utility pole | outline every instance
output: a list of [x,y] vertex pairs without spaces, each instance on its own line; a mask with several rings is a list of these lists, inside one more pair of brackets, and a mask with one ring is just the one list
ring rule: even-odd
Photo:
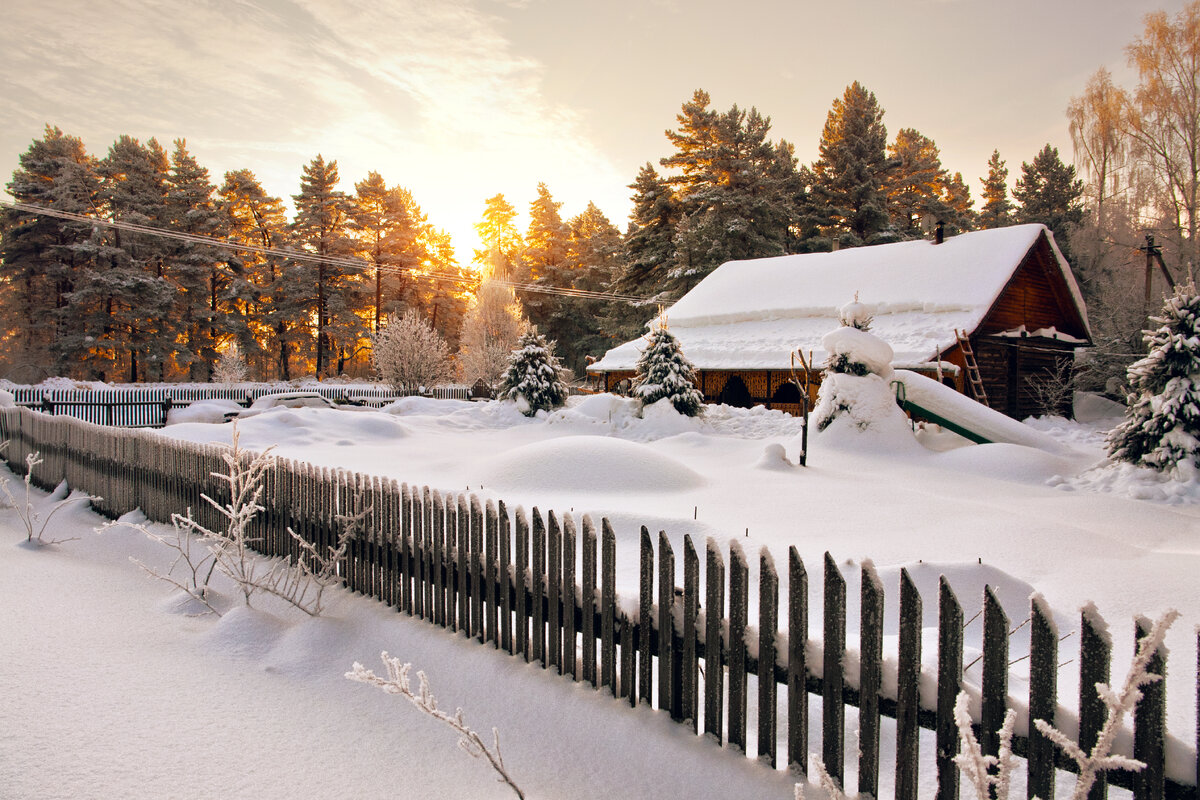
[[1155,240],[1153,234],[1145,234],[1145,240],[1146,244],[1138,249],[1146,253],[1144,303],[1144,315],[1148,316],[1150,312],[1152,295],[1151,291],[1153,270],[1154,263],[1157,261],[1169,288],[1173,291],[1176,284],[1163,259],[1161,246],[1155,244]]

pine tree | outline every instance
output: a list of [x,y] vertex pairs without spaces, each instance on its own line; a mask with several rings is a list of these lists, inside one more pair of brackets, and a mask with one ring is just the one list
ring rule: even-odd
[[427,225],[421,239],[420,247],[425,256],[425,263],[433,274],[417,284],[421,307],[426,309],[431,323],[453,349],[459,347],[466,315],[470,306],[472,294],[478,287],[478,277],[460,266],[456,258],[450,234]]
[[[363,289],[358,270],[346,265],[321,261],[314,266],[306,263],[303,269],[311,296],[311,315],[315,321],[316,345],[315,372],[317,376],[343,373],[347,359],[360,345],[367,331],[355,311],[360,306]],[[336,161],[326,162],[320,154],[303,169],[300,193],[293,196],[296,206],[296,216],[292,226],[293,234],[301,247],[322,258],[347,259],[354,255],[355,245],[349,234],[350,202],[344,192],[336,189],[340,179]]]
[[[94,359],[91,343],[86,339],[85,320],[72,310],[71,299],[76,286],[93,267],[101,235],[91,224],[3,210],[3,237],[0,241],[0,308],[5,323],[0,332],[10,364],[51,369],[54,374],[93,377],[84,367]],[[6,188],[16,202],[90,216],[96,213],[100,186],[96,159],[88,154],[81,140],[47,125],[42,138],[31,142]]]
[[475,226],[483,247],[474,251],[474,261],[478,266],[479,272],[489,277],[506,280],[521,279],[520,256],[522,248],[521,237],[514,224],[516,210],[505,198],[502,193],[487,199],[482,219]]
[[1021,204],[1016,216],[1019,223],[1043,223],[1053,232],[1057,243],[1065,258],[1071,260],[1070,241],[1071,229],[1082,221],[1084,212],[1082,207],[1083,181],[1076,178],[1075,167],[1066,165],[1060,160],[1057,149],[1047,144],[1031,162],[1022,162],[1022,176],[1017,182],[1013,195]]
[[521,338],[512,354],[500,386],[499,398],[515,401],[524,415],[533,416],[540,410],[552,410],[565,404],[569,390],[561,377],[561,368],[553,352],[553,346],[531,326]]
[[1159,326],[1156,330],[1144,332],[1149,354],[1129,367],[1127,377],[1131,389],[1125,420],[1109,434],[1108,451],[1114,459],[1145,465],[1161,471],[1176,470],[1184,476],[1193,476],[1200,467],[1200,298],[1193,284],[1178,289],[1166,300],[1162,313],[1150,320]]
[[647,346],[642,352],[637,362],[633,393],[643,408],[665,398],[681,414],[692,417],[702,414],[704,406],[703,396],[697,387],[693,364],[683,355],[678,339],[666,328],[665,319],[651,332]]
[[888,228],[889,218],[882,189],[887,169],[886,147],[887,132],[882,120],[884,111],[880,108],[874,95],[856,81],[845,90],[843,97],[836,99],[828,114],[819,145],[819,158],[812,168],[814,175],[813,195],[816,203],[827,208],[821,227],[835,237],[847,234],[852,245],[879,241]]
[[981,229],[1001,228],[1013,223],[1013,205],[1008,196],[1007,180],[1009,173],[1005,161],[1000,158],[998,150],[994,150],[988,162],[988,175],[982,179],[984,204],[980,212],[978,222]]
[[941,200],[945,211],[945,231],[947,235],[954,235],[975,229],[977,214],[972,208],[974,202],[970,194],[970,190],[963,180],[961,172],[955,172],[946,183]]
[[895,166],[888,173],[883,185],[892,225],[900,237],[906,239],[917,239],[923,237],[922,218],[927,215],[946,223],[951,213],[943,199],[949,184],[948,172],[942,167],[939,150],[934,141],[912,128],[903,128],[897,134],[895,141],[889,145],[887,151]]
[[[571,286],[571,277],[568,273],[567,257],[569,229],[560,216],[561,203],[554,201],[545,183],[538,183],[537,197],[530,205],[530,222],[521,258],[525,274],[534,286],[549,288],[562,288]],[[522,291],[517,293],[529,321],[554,339],[563,340],[555,324],[563,315],[567,299],[544,292]]]
[[[172,241],[167,261],[167,273],[177,289],[173,318],[177,331],[175,361],[191,381],[198,382],[209,380],[217,359],[217,345],[221,337],[221,320],[217,315],[215,287],[218,282],[218,273],[226,268],[225,255],[221,250],[205,244]],[[170,225],[174,230],[198,236],[226,238],[229,220],[218,207],[208,170],[201,166],[187,150],[186,141],[179,139],[174,142],[166,194]]]
[[[305,283],[302,266],[282,256],[254,253],[238,253],[224,269],[211,274],[211,304],[219,322],[216,334],[232,338],[254,373],[290,381],[294,356],[308,358],[311,341],[306,330],[311,293]],[[270,251],[290,245],[290,231],[282,200],[267,194],[251,170],[226,172],[219,194],[221,208],[226,218],[230,240]]]
[[630,226],[626,239],[628,261],[614,287],[618,292],[650,297],[665,283],[675,251],[673,242],[681,211],[669,183],[661,177],[650,163],[646,163],[640,170],[634,183],[628,186],[634,190]]

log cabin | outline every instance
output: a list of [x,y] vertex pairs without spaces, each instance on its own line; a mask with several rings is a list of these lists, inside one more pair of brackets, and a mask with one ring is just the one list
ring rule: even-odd
[[[1048,228],[1034,223],[972,232],[937,240],[918,240],[817,253],[728,262],[719,267],[667,310],[663,317],[696,369],[698,382],[707,402],[746,407],[760,405],[799,414],[804,374],[796,355],[799,351],[812,368],[807,385],[814,401],[826,355],[821,348],[821,336],[839,326],[838,309],[857,298],[873,312],[871,332],[893,347],[893,366],[932,376],[1016,419],[1050,411],[1070,415],[1070,392],[1048,410],[1043,388],[1072,372],[1076,348],[1092,345],[1086,310],[1077,282]],[[587,368],[597,389],[620,392],[630,386],[644,338],[617,346]]]

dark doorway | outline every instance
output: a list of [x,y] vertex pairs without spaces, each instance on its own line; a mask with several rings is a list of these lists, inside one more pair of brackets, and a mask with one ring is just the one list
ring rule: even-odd
[[735,375],[729,378],[717,399],[718,403],[740,408],[750,408],[753,404],[750,393],[744,381],[739,376]]

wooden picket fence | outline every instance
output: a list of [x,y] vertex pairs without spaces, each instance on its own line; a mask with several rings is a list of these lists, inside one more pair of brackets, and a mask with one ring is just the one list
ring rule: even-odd
[[[335,544],[344,516],[367,515],[339,571],[346,587],[573,680],[586,682],[632,706],[649,705],[715,742],[747,752],[749,724],[757,725],[752,751],[765,765],[809,771],[809,694],[822,697],[819,754],[828,772],[841,783],[845,777],[846,707],[858,707],[858,793],[879,797],[882,715],[896,719],[894,797],[918,798],[921,728],[935,731],[936,750],[923,762],[936,764],[937,798],[959,798],[959,774],[952,760],[959,747],[952,709],[963,677],[963,611],[950,584],[940,581],[936,698],[921,702],[922,608],[924,601],[907,571],[902,571],[899,590],[900,620],[895,695],[884,694],[884,589],[872,567],[863,566],[858,675],[846,671],[846,580],[828,553],[823,560],[823,645],[809,649],[809,573],[794,547],[789,550],[784,584],[768,550],[759,555],[757,631],[749,626],[750,563],[735,539],[726,557],[710,539],[702,552],[684,536],[681,587],[675,553],[665,532],[655,537],[643,526],[640,536],[640,586],[636,613],[618,598],[616,537],[609,521],[517,509],[467,493],[443,492],[386,479],[279,459],[265,477],[264,511],[254,522],[255,547],[268,556],[302,557],[288,528],[322,550]],[[35,481],[49,488],[60,481],[102,497],[96,509],[111,518],[139,508],[152,520],[169,521],[172,514],[189,509],[203,525],[220,530],[223,522],[201,495],[228,502],[228,484],[213,476],[227,472],[221,457],[229,448],[176,441],[142,431],[109,428],[20,409],[0,409],[0,440],[10,441],[4,458],[13,470],[23,473],[26,454],[42,453]],[[1149,765],[1142,772],[1109,771],[1090,797],[1105,798],[1108,784],[1131,789],[1134,798],[1197,798],[1195,777],[1183,781],[1166,778],[1165,683],[1147,686],[1134,718],[1132,755]],[[985,754],[997,754],[1001,723],[1010,704],[1009,620],[990,587],[983,602],[982,711],[976,727]],[[1106,713],[1090,686],[1110,680],[1110,646],[1100,615],[1086,610],[1081,618],[1079,740],[1086,751],[1096,740]],[[1049,609],[1036,597],[1031,604],[1029,714],[1053,721],[1057,712],[1058,639]],[[1029,794],[1052,798],[1055,773],[1075,766],[1030,725],[1031,734],[1015,737],[1014,750],[1027,760]],[[1165,675],[1166,657],[1160,651],[1150,669]],[[779,630],[781,599],[787,613],[786,628]]]
[[[164,427],[168,413],[174,407],[186,406],[201,400],[228,399],[246,406],[266,394],[289,390],[278,384],[260,383],[247,383],[233,386],[211,385],[180,385],[160,384],[149,386],[117,387],[102,389],[50,389],[39,386],[19,386],[11,389],[17,404],[53,415],[68,416],[102,425],[120,427]],[[303,387],[303,391],[314,391],[333,401],[365,404],[379,406],[396,400],[398,396],[392,387],[380,384],[327,384]],[[432,388],[432,396],[441,399],[470,399],[470,388],[459,384]]]

